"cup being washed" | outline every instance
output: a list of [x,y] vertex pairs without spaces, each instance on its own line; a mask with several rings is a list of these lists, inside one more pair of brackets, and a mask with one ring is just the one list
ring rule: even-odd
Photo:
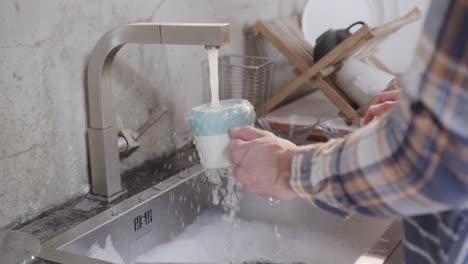
[[210,103],[197,106],[192,109],[190,118],[193,135],[195,139],[195,143],[203,166],[208,169],[226,168],[232,165],[229,153],[229,147],[230,141],[228,132],[231,127],[242,127],[254,124],[256,116],[253,106],[247,100],[239,99],[220,100],[220,106],[214,108]]

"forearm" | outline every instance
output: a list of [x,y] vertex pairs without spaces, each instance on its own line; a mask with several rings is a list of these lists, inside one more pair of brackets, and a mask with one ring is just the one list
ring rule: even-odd
[[404,82],[408,90],[403,90],[398,106],[386,117],[356,132],[344,139],[303,149],[293,157],[292,168],[291,186],[302,198],[314,201],[320,206],[327,205],[335,208],[342,213],[349,214],[355,213],[373,216],[394,216],[398,217],[432,213],[443,210],[468,207],[468,60],[468,45],[466,36],[468,1],[456,0],[451,2],[443,16],[434,18],[440,21],[440,25],[429,24],[434,27],[426,32],[425,39],[430,41],[425,43],[425,50],[430,52],[416,61],[412,67],[415,74]]
[[456,139],[441,126],[426,109],[418,109],[404,100],[391,114],[344,139],[334,140],[325,144],[303,148],[293,157],[291,186],[302,198],[312,201],[321,207],[327,206],[342,214],[360,214],[370,216],[389,216],[398,217],[422,214],[464,206],[468,200],[468,179],[464,167],[459,165],[468,166],[468,161],[447,160],[447,157],[452,156],[458,151],[463,151],[461,158],[468,156],[467,148],[452,148],[460,142]]

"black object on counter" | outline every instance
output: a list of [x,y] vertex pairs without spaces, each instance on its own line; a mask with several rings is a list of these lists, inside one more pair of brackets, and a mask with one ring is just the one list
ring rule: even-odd
[[351,30],[354,26],[359,25],[365,25],[365,22],[359,21],[349,26],[348,28],[344,29],[335,30],[331,29],[328,30],[319,37],[318,37],[316,41],[316,45],[314,51],[314,58],[315,62],[319,61],[322,58],[336,47],[343,41],[351,35]]

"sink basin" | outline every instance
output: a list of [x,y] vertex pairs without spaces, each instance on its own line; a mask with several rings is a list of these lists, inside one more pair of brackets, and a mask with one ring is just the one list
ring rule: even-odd
[[[107,262],[88,257],[89,249],[96,243],[104,247],[107,236],[111,236],[114,247],[128,264],[136,257],[159,245],[170,241],[179,234],[201,214],[207,211],[223,210],[212,203],[212,185],[207,180],[201,167],[194,166],[128,199],[56,237],[44,243],[41,258],[61,263],[87,263],[94,264]],[[245,194],[240,203],[239,218],[248,221],[257,221],[297,227],[306,230],[314,231],[318,244],[304,245],[317,252],[317,257],[309,263],[383,263],[398,244],[400,235],[392,234],[392,241],[385,237],[391,230],[392,222],[356,217],[342,219],[326,213],[299,199],[272,205],[268,200],[252,194]],[[319,241],[327,241],[332,244],[326,245]],[[329,254],[331,246],[334,254]]]

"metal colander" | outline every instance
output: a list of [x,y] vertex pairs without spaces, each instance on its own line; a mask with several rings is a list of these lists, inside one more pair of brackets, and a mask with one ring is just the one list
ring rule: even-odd
[[[264,115],[266,112],[266,102],[270,95],[270,90],[272,85],[274,64],[272,59],[263,57],[247,56],[227,55],[219,58],[219,78],[220,82],[219,91],[220,100],[235,99],[246,99],[254,106],[259,114]],[[208,60],[202,63],[203,74],[204,102],[210,102],[211,98],[210,92],[209,75]]]

